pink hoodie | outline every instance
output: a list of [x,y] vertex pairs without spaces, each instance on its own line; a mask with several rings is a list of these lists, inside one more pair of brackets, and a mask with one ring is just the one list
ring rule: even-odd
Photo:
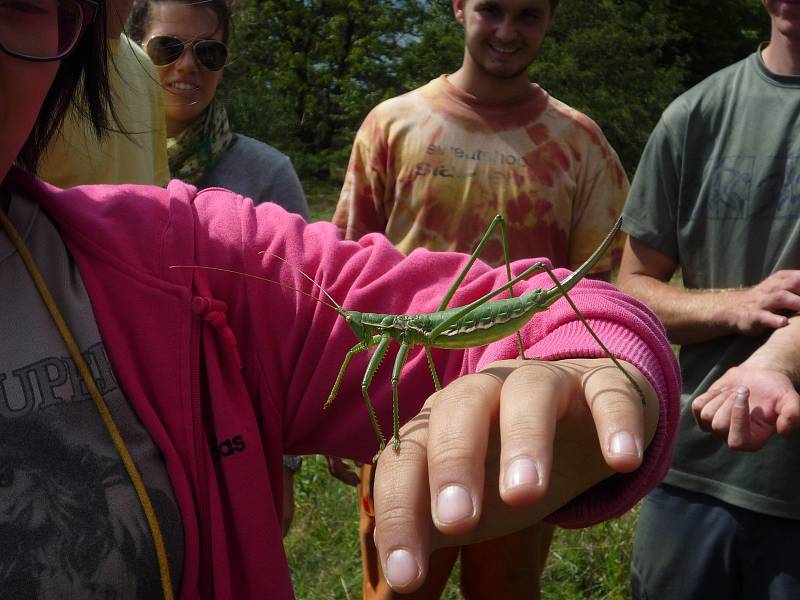
[[[162,452],[184,520],[186,564],[180,582],[181,599],[294,598],[280,532],[281,455],[319,453],[369,461],[377,446],[359,390],[367,353],[354,357],[336,401],[328,412],[321,409],[346,353],[357,341],[347,325],[334,311],[292,289],[226,272],[169,268],[174,265],[212,266],[256,274],[319,297],[320,293],[295,270],[271,255],[277,255],[302,268],[345,308],[395,314],[433,312],[466,258],[457,254],[416,251],[406,259],[380,235],[368,235],[358,242],[341,242],[334,226],[324,223],[310,225],[270,203],[254,208],[249,200],[217,188],[201,192],[174,180],[167,189],[132,186],[99,186],[60,191],[13,171],[7,180],[38,201],[57,224],[81,271],[105,345],[122,388]],[[619,515],[629,509],[663,477],[668,466],[678,417],[679,371],[660,322],[642,305],[602,282],[584,280],[570,294],[614,354],[636,365],[655,387],[661,402],[659,428],[639,470],[604,481],[551,516],[558,525],[577,528]],[[528,355],[548,359],[603,355],[563,300],[535,317],[522,331]],[[518,352],[513,337],[488,346],[464,351],[433,351],[443,383]],[[412,351],[399,388],[403,421],[414,415],[433,388],[422,351]],[[504,282],[505,272],[477,264],[450,305],[462,305]],[[385,431],[391,428],[389,367],[384,365],[369,389]],[[550,287],[547,276],[536,276],[518,288]],[[212,459],[211,442],[227,451]],[[515,273],[531,263],[515,263]]]

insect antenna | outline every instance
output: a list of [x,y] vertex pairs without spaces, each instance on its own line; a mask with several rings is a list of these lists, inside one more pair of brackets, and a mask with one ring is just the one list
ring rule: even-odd
[[[227,268],[198,265],[170,265],[169,269],[193,269],[223,272],[254,279],[274,284],[302,295],[306,296],[331,309],[340,314],[344,311],[323,288],[322,292],[331,300],[332,304],[309,293],[298,289],[285,283],[257,275]],[[321,288],[317,283],[317,287]]]
[[339,312],[344,310],[323,287],[310,276],[297,266],[290,262],[285,258],[276,254],[267,251],[263,251],[259,254],[263,254],[271,256],[281,261],[285,264],[294,269],[322,292],[337,308]]

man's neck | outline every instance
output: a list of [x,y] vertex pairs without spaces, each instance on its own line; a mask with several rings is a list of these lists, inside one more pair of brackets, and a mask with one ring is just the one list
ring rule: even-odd
[[491,76],[482,72],[478,69],[465,63],[455,73],[448,75],[448,81],[456,87],[483,102],[492,103],[499,103],[521,97],[529,91],[530,83],[526,72],[515,78],[505,79]]
[[773,32],[770,43],[762,52],[762,57],[767,68],[773,73],[777,75],[795,76],[800,75],[800,40],[794,40],[786,37],[778,33]]

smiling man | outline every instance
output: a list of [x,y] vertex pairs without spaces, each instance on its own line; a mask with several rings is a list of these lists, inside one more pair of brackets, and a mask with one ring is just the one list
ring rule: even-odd
[[[554,19],[557,0],[453,0],[453,15],[465,31],[463,63],[455,73],[440,76],[424,86],[378,105],[369,114],[357,133],[334,221],[347,238],[354,239],[371,232],[382,232],[406,254],[417,248],[472,252],[496,213],[503,215],[507,223],[511,259],[549,257],[555,267],[575,268],[593,252],[619,215],[629,186],[622,166],[597,125],[591,119],[559,101],[529,79],[528,72]],[[552,526],[542,524],[514,536],[461,549],[461,586],[464,599],[502,598],[506,600],[539,598],[539,581],[552,537]],[[362,518],[361,527],[364,568],[364,598],[371,600],[395,597],[384,582],[372,539],[370,466],[361,471]],[[406,599],[439,598],[460,550],[448,549],[433,554],[431,571],[424,588]],[[621,251],[621,242],[598,263],[592,276],[606,280]],[[481,258],[494,265],[503,264],[503,251],[499,236],[488,243]],[[534,470],[527,477],[539,477]]]
[[[800,45],[800,1],[763,0],[771,21],[771,39],[748,57],[716,73],[675,100],[664,113],[644,151],[625,210],[624,228],[629,235],[619,274],[619,286],[649,304],[663,321],[673,342],[681,345],[680,360],[683,376],[682,410],[678,441],[669,474],[642,504],[633,556],[632,597],[689,600],[800,599],[800,565],[796,553],[800,540],[800,435],[796,430],[800,421],[800,233]],[[684,285],[670,285],[671,276],[680,266]]]

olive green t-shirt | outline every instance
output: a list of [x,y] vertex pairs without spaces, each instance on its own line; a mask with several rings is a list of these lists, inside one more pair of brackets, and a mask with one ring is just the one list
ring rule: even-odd
[[[800,77],[777,76],[767,70],[759,52],[715,74],[678,98],[667,108],[651,136],[635,176],[623,216],[625,232],[675,260],[682,268],[685,288],[733,288],[755,285],[778,269],[800,269]],[[713,496],[731,504],[769,515],[800,519],[800,434],[772,439],[763,450],[753,453],[734,452],[714,437],[698,429],[690,410],[690,401],[705,390],[729,368],[745,360],[767,338],[732,335],[681,348],[680,361],[684,379],[679,437],[667,483]]]

